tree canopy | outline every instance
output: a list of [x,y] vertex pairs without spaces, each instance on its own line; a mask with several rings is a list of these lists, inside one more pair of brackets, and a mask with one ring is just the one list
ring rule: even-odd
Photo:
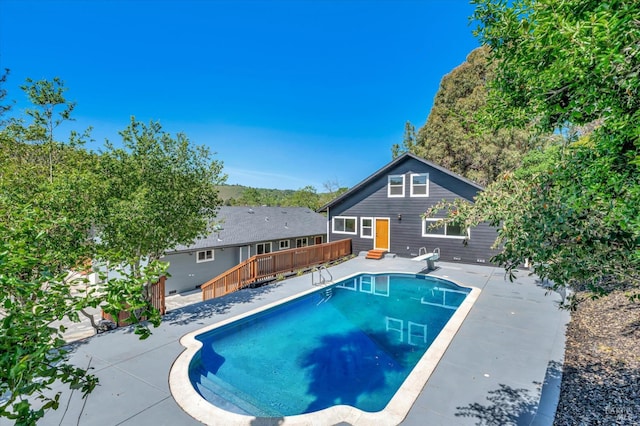
[[[619,288],[639,289],[640,283],[640,125],[640,3],[636,1],[566,0],[516,0],[509,2],[497,0],[476,0],[477,35],[490,50],[492,60],[496,65],[496,76],[491,85],[486,112],[492,124],[501,128],[524,127],[535,121],[538,132],[552,132],[563,137],[560,143],[530,153],[524,167],[514,174],[505,174],[478,196],[474,205],[437,206],[451,209],[450,220],[470,224],[488,221],[499,227],[498,245],[504,250],[494,259],[511,271],[526,261],[530,262],[535,273],[554,282],[555,286],[570,286],[597,296]],[[640,297],[636,291],[631,297]]]
[[[207,232],[219,203],[215,186],[224,181],[221,162],[214,160],[206,148],[193,145],[184,135],[172,136],[163,131],[159,123],[142,124],[132,118],[130,125],[121,132],[122,142],[118,147],[107,143],[102,153],[84,150],[82,142],[88,132],[73,132],[62,138],[56,130],[60,123],[70,120],[74,104],[66,99],[62,79],[36,81],[28,80],[23,89],[34,105],[24,116],[0,117],[0,289],[0,415],[23,425],[35,424],[47,409],[57,409],[59,393],[49,392],[54,381],[64,383],[87,394],[98,382],[88,372],[67,363],[63,326],[53,325],[63,318],[79,321],[79,313],[88,307],[99,307],[115,316],[122,310],[130,311],[133,323],[144,318],[156,326],[161,318],[150,302],[148,291],[168,267],[158,260],[162,253],[180,244],[187,244]],[[90,272],[91,260],[107,263],[121,272],[119,277],[92,286],[82,273]],[[136,325],[136,332],[143,338],[151,334],[147,322]],[[0,104],[4,103],[5,91],[0,90]]]
[[537,143],[528,127],[518,128],[493,128],[486,126],[480,116],[488,100],[488,83],[494,79],[496,63],[489,61],[489,48],[481,47],[469,53],[465,62],[443,77],[426,122],[415,135],[409,122],[405,128],[404,149],[442,166],[482,185],[492,182],[504,171],[512,170],[519,165],[523,155]]

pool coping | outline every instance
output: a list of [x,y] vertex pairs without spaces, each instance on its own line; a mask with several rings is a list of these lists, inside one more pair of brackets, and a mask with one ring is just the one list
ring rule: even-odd
[[[475,286],[463,284],[454,279],[437,277],[471,290],[465,299],[455,312],[383,410],[376,412],[366,412],[350,406],[339,405],[311,413],[278,418],[278,424],[291,425],[336,424],[343,422],[356,426],[363,425],[397,425],[405,419],[442,357],[481,293],[481,289]],[[201,328],[186,334],[180,339],[180,344],[186,348],[176,359],[172,365],[169,374],[169,386],[171,394],[179,406],[192,417],[206,424],[216,424],[221,422],[226,425],[243,426],[256,425],[256,422],[270,423],[275,419],[271,417],[264,418],[229,412],[204,399],[195,389],[189,378],[189,363],[202,344],[194,337],[199,335],[320,290],[318,287],[313,287],[269,304]],[[362,271],[341,277],[340,282],[362,274],[407,274],[407,271]],[[322,287],[335,284],[331,282]]]

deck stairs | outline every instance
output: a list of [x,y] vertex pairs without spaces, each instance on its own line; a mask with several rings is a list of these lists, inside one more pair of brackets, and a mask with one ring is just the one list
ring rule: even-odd
[[373,249],[368,251],[367,255],[364,257],[367,259],[374,259],[378,260],[383,258],[385,253],[386,253],[386,250],[377,249]]

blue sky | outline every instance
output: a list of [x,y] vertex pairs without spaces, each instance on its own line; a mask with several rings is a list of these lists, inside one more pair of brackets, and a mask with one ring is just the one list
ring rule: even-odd
[[391,146],[402,141],[404,123],[409,120],[418,128],[425,122],[442,77],[462,62],[478,44],[468,20],[474,9],[466,0],[354,1],[302,0],[279,1],[165,0],[110,1],[98,0],[0,0],[0,68],[9,68],[8,97],[16,100],[15,112],[26,107],[25,97],[18,87],[29,77],[35,80],[61,77],[68,89],[67,98],[76,102],[74,129],[93,127],[91,148],[99,149],[106,138],[117,144],[119,140],[118,131],[126,127],[132,115],[141,121],[157,120],[170,133],[184,132],[195,144],[207,145],[224,164],[229,183],[262,188],[297,189],[310,185],[323,193],[326,181],[351,187],[391,161]]

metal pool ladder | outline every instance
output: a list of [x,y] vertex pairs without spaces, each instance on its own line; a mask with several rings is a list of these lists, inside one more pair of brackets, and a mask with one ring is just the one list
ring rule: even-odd
[[[312,284],[313,286],[320,285],[324,285],[333,281],[333,278],[331,274],[325,265],[321,265],[316,269],[315,267],[312,271],[311,277],[312,279]],[[315,271],[319,272],[318,273],[318,282],[316,283],[314,276]],[[328,282],[323,274],[323,270],[328,276],[329,280]]]

